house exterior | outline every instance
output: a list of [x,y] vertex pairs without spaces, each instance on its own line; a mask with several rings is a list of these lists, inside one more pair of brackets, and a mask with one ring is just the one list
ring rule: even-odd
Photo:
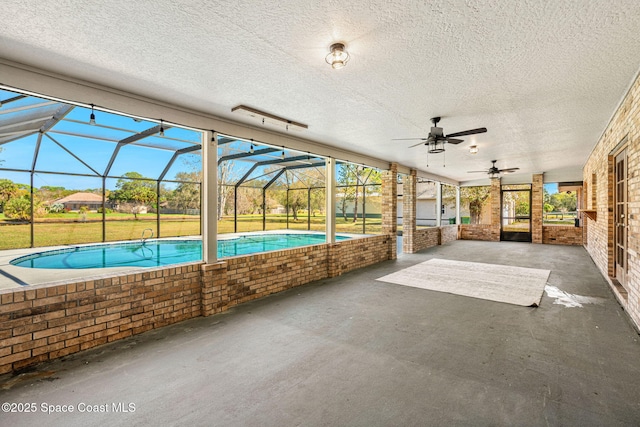
[[[62,204],[67,211],[78,211],[81,207],[85,206],[92,211],[96,211],[102,207],[102,203],[103,201],[102,196],[94,193],[82,192],[78,192],[54,201],[53,204]],[[111,206],[108,202],[106,207],[110,208]]]

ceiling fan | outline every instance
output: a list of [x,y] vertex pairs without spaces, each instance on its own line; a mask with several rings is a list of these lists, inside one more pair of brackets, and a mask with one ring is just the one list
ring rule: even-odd
[[517,167],[508,168],[502,169],[498,169],[495,164],[496,164],[497,160],[492,160],[492,165],[488,170],[474,171],[468,171],[468,173],[487,173],[490,177],[491,178],[497,178],[500,174],[501,173],[512,173],[520,169]]
[[433,125],[428,136],[420,138],[405,138],[393,139],[396,140],[420,140],[420,143],[410,146],[410,148],[420,145],[427,145],[429,148],[428,153],[440,153],[445,151],[443,143],[458,144],[464,141],[461,139],[455,139],[458,137],[488,132],[486,128],[479,128],[453,133],[446,136],[443,132],[443,128],[437,126],[442,117],[433,117],[431,120]]

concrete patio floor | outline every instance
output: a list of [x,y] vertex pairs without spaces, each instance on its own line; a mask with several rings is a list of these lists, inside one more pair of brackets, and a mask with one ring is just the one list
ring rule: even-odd
[[[86,426],[130,425],[303,426],[415,426],[468,425],[533,426],[566,425],[595,426],[640,425],[640,344],[638,334],[616,301],[601,275],[583,247],[464,241],[457,241],[340,276],[317,282],[238,306],[223,314],[191,320],[37,366],[21,375],[0,375],[0,402],[33,403],[37,413],[0,413],[0,425],[22,426],[45,425]],[[550,269],[549,284],[568,293],[595,298],[581,307],[566,307],[545,293],[540,308],[523,307],[380,282],[377,278],[431,258],[440,258]],[[74,413],[42,413],[50,405],[70,405]]]

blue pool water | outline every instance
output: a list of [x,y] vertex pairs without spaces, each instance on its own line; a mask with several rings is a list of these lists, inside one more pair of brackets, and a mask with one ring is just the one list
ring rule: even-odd
[[[153,267],[198,261],[202,259],[202,240],[153,240],[155,241],[102,244],[68,248],[35,253],[12,260],[11,264],[19,267],[57,269],[76,269],[118,267]],[[218,258],[284,249],[301,246],[325,243],[325,236],[318,234],[265,234],[263,235],[250,235],[218,241]],[[343,240],[349,238],[344,236],[336,236],[336,240]]]

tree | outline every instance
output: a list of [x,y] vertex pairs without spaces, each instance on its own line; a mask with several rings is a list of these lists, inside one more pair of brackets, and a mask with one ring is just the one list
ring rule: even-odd
[[188,209],[200,209],[200,172],[180,172],[175,175],[176,180],[181,181],[176,188],[168,197],[169,201],[173,203],[177,208],[181,210],[186,214]]
[[[5,203],[4,210],[5,217],[11,219],[15,219],[29,221],[31,218],[31,201],[28,195],[18,197],[14,197]],[[33,206],[34,208],[34,217],[38,218],[46,215],[46,210],[43,205],[42,202],[34,198]]]
[[64,187],[58,186],[42,186],[37,189],[36,193],[41,200],[47,201],[51,202],[62,198],[74,193],[76,190],[68,190]]
[[562,192],[563,193],[556,193],[551,195],[550,200],[550,204],[552,204],[556,210],[563,212],[571,212],[576,210],[577,206],[577,198],[575,192],[566,193]]
[[[469,211],[471,224],[480,224],[483,209],[490,197],[491,189],[489,186],[478,186],[474,187],[460,187],[460,200],[461,206],[467,208]],[[444,204],[450,207],[455,207],[455,187],[448,185],[443,185],[442,195],[443,203]]]
[[10,180],[6,179],[0,179],[0,212],[3,212],[5,204],[11,199],[20,195],[21,191],[17,184]]
[[149,205],[157,199],[156,187],[155,182],[143,177],[139,172],[128,172],[123,175],[125,177],[118,180],[116,184],[116,190],[109,193],[109,201],[123,203],[130,205],[130,210],[136,220],[142,209]]
[[380,172],[374,169],[365,168],[361,166],[350,164],[342,164],[338,171],[337,183],[340,188],[338,193],[340,198],[338,205],[345,221],[347,220],[347,208],[350,203],[353,203],[353,222],[356,222],[358,217],[358,206],[360,197],[366,194],[371,194],[377,190],[373,187],[366,184],[379,184],[381,180]]
[[[222,162],[218,166],[217,196],[218,200],[217,213],[218,220],[221,220],[227,209],[227,200],[234,190],[235,184],[238,180],[236,169],[236,165],[234,160],[227,160]],[[226,146],[219,155],[221,157],[230,151]]]

